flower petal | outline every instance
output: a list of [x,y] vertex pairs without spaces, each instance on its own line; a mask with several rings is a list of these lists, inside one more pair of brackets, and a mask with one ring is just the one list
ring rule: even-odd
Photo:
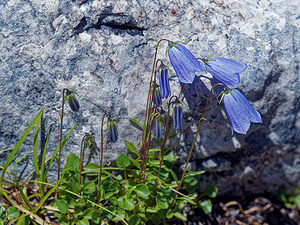
[[239,74],[240,73],[244,71],[247,67],[246,63],[238,62],[233,60],[222,58],[212,57],[207,62],[206,67],[208,71],[209,72],[218,80],[228,87],[232,88],[233,87],[239,86],[240,81]]
[[184,52],[187,57],[188,57],[190,61],[195,67],[195,71],[200,72],[204,72],[205,70],[204,64],[201,61],[197,60],[197,58],[184,46],[179,43],[176,43],[176,46],[178,46],[180,50]]
[[195,77],[195,72],[194,67],[190,62],[189,64],[188,58],[181,54],[180,50],[177,48],[173,46],[168,51],[169,58],[174,69],[181,83],[192,83]]
[[224,72],[222,73],[231,74],[240,73],[246,70],[247,69],[247,65],[245,63],[236,61],[229,59],[218,57],[211,57],[209,61],[208,59],[208,63],[209,63],[215,67],[215,68],[218,67]]
[[242,134],[246,134],[250,126],[250,120],[248,116],[248,110],[244,105],[244,104],[240,102],[240,98],[235,97],[230,93],[226,93],[223,99],[223,103],[224,107],[226,113],[232,128],[232,133],[233,135],[233,130],[238,133]]
[[256,110],[253,107],[250,103],[242,93],[235,89],[232,89],[232,91],[233,93],[240,103],[241,104],[243,104],[243,108],[244,106],[247,111],[247,114],[250,121],[256,123],[262,123],[262,121],[260,113]]

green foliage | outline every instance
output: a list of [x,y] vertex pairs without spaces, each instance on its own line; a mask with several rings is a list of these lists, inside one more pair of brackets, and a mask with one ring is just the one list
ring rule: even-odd
[[[212,209],[212,203],[209,198],[214,198],[217,194],[217,188],[208,185],[203,194],[199,195],[196,186],[199,181],[199,177],[205,171],[193,171],[185,170],[185,177],[180,179],[177,168],[175,164],[178,158],[172,149],[163,148],[154,144],[162,145],[162,139],[144,149],[147,137],[151,142],[151,133],[143,136],[142,143],[135,144],[127,141],[125,143],[129,154],[120,154],[116,161],[116,167],[102,167],[95,163],[90,163],[83,168],[84,164],[78,156],[72,153],[66,157],[66,163],[61,173],[60,179],[54,185],[46,183],[46,178],[53,161],[56,157],[60,147],[59,143],[47,165],[46,158],[47,146],[50,134],[49,129],[45,144],[42,148],[42,163],[38,162],[38,144],[43,107],[30,124],[12,151],[4,167],[0,180],[0,193],[11,205],[5,209],[1,205],[0,210],[0,225],[8,222],[19,224],[38,224],[34,220],[41,222],[45,211],[43,206],[51,204],[50,210],[52,210],[56,218],[56,223],[64,225],[78,224],[82,225],[108,223],[112,221],[124,224],[167,224],[169,220],[176,218],[183,221],[188,221],[183,212],[185,205],[189,204],[193,207],[201,207],[205,213],[210,213]],[[28,181],[20,181],[16,174],[7,170],[9,166],[33,127],[35,127],[33,135],[33,163],[36,180],[32,182],[39,186],[35,194],[27,191]],[[20,206],[16,205],[15,200],[4,187],[4,176],[6,172],[13,174],[13,184],[18,190],[20,198]],[[147,132],[147,126],[143,125],[134,119],[129,120],[143,132]],[[68,138],[76,126],[77,122],[61,142],[61,148],[65,145]],[[55,191],[59,192],[59,198],[50,201],[50,197],[55,196]],[[25,156],[15,159],[15,167]],[[165,141],[173,137],[174,135],[165,137]],[[144,155],[140,152],[144,151]]]
[[[92,163],[85,166],[83,170],[81,187],[78,182],[79,169],[80,161],[78,156],[71,154],[67,157],[67,162],[62,172],[63,176],[60,186],[60,200],[57,200],[52,204],[60,210],[54,213],[58,218],[60,224],[98,224],[105,221],[110,221],[119,222],[130,224],[159,224],[174,217],[180,220],[186,221],[188,219],[181,213],[186,204],[191,204],[195,207],[200,207],[208,214],[212,208],[212,202],[208,199],[201,200],[198,198],[216,197],[217,189],[211,186],[207,187],[205,192],[202,196],[198,196],[195,186],[199,180],[198,176],[205,171],[198,171],[194,172],[188,171],[184,182],[183,194],[179,193],[176,201],[174,207],[170,208],[174,194],[174,189],[179,183],[173,164],[178,158],[171,149],[167,149],[160,173],[160,178],[157,178],[157,174],[160,160],[155,153],[161,150],[153,147],[149,152],[147,171],[144,175],[145,179],[141,176],[140,161],[134,144],[126,141],[126,145],[136,157],[122,154],[116,159],[116,168],[103,168],[102,183],[100,193],[100,205],[93,205],[92,202],[96,202],[97,188],[98,181],[99,165]],[[73,194],[79,192],[80,198]],[[157,182],[157,191],[154,190]]]
[[289,195],[287,194],[285,189],[284,188],[280,188],[277,193],[277,196],[280,201],[284,203],[284,205],[288,208],[290,208],[294,206],[298,208],[299,211],[300,209],[300,185]]

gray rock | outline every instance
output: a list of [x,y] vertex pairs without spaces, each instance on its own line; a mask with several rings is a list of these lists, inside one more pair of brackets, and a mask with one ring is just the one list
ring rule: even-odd
[[[104,112],[108,112],[119,120],[119,141],[114,144],[106,143],[105,162],[109,163],[125,150],[124,140],[135,142],[140,141],[141,132],[129,124],[128,117],[143,121],[146,99],[152,67],[155,45],[160,38],[183,41],[196,56],[205,58],[213,53],[217,56],[229,58],[247,63],[248,69],[240,75],[244,94],[261,114],[263,120],[263,124],[252,124],[247,135],[231,134],[231,130],[222,107],[213,96],[207,115],[196,143],[193,160],[203,162],[218,162],[221,166],[201,176],[203,188],[209,183],[217,186],[222,193],[230,192],[238,194],[245,190],[253,192],[275,191],[281,186],[291,189],[296,186],[300,179],[300,111],[299,73],[300,19],[300,3],[293,1],[275,0],[247,1],[156,1],[108,0],[104,1],[88,0],[67,1],[55,0],[50,1],[34,0],[27,1],[15,0],[1,0],[0,5],[0,94],[1,98],[0,111],[0,149],[14,146],[41,107],[45,106],[43,130],[44,134],[53,125],[47,157],[51,155],[58,144],[60,123],[59,118],[62,89],[68,87],[73,88],[78,92],[81,110],[75,114],[66,106],[63,132],[64,136],[79,119],[78,125],[63,150],[63,154],[79,153],[81,138],[87,132],[94,134],[98,145],[100,138],[100,121]],[[209,74],[199,74],[192,85],[186,85],[184,91],[185,98],[189,107],[184,114],[185,123],[184,128],[170,144],[180,155],[180,165],[186,159],[213,80]],[[17,156],[32,152],[32,133],[22,146]],[[28,165],[18,168],[18,175],[25,169],[24,175],[33,169],[33,161],[28,159]],[[158,56],[171,66],[165,55],[166,43],[162,43]],[[98,153],[85,152],[86,161],[97,161]],[[171,83],[172,93],[179,93],[178,81],[175,77]],[[1,153],[0,165],[4,164],[9,153]],[[54,167],[49,180],[56,180]]]

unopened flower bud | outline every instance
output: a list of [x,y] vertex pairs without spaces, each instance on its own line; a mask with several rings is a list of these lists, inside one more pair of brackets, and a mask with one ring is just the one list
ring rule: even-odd
[[153,135],[156,139],[160,139],[162,136],[162,127],[161,123],[158,118],[154,118],[153,126],[152,129]]
[[79,103],[75,96],[73,95],[75,94],[72,94],[68,96],[67,99],[70,107],[73,112],[78,112],[80,107]]
[[162,104],[162,100],[160,95],[159,92],[158,88],[157,87],[154,91],[153,104],[156,106],[161,106]]
[[111,119],[108,123],[108,138],[110,142],[115,143],[118,139],[118,130],[116,122],[112,120]]
[[177,104],[174,106],[173,115],[173,125],[176,130],[178,130],[182,129],[183,121],[183,111],[182,106],[181,104]]

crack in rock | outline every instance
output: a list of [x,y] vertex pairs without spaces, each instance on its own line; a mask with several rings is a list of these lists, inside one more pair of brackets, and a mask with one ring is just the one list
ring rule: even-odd
[[81,33],[90,29],[102,29],[102,25],[110,28],[118,32],[118,33],[125,32],[133,36],[138,35],[144,36],[143,35],[143,31],[148,29],[141,27],[139,27],[137,22],[136,22],[132,16],[121,14],[100,14],[97,22],[93,24],[88,24],[88,19],[84,16],[81,20],[79,24],[73,29],[76,34]]

